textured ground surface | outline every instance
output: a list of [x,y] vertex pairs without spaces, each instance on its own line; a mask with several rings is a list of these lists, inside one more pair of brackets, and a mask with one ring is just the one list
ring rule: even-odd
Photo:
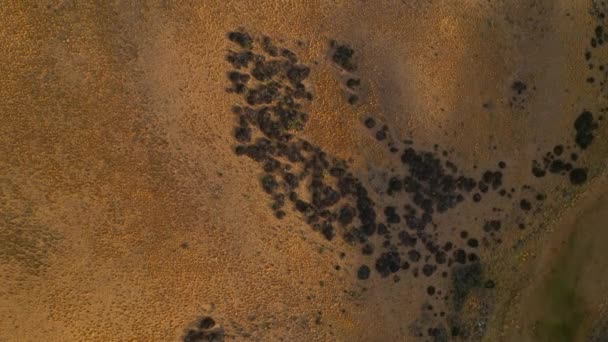
[[[264,341],[477,341],[606,341],[608,336],[606,243],[608,239],[607,120],[598,121],[607,105],[604,64],[608,62],[606,47],[592,37],[603,37],[602,1],[573,0],[521,1],[195,1],[105,1],[93,3],[58,1],[8,1],[0,7],[0,226],[0,341],[182,341],[187,329],[208,331],[207,340]],[[477,181],[504,161],[503,182],[512,199],[490,191],[479,203],[472,201],[474,190],[454,210],[433,215],[435,243],[451,241],[470,251],[460,234],[464,230],[482,241],[484,221],[501,218],[502,230],[475,250],[483,268],[483,278],[466,278],[463,295],[456,266],[443,269],[428,277],[402,265],[398,272],[376,263],[385,247],[407,258],[409,250],[396,241],[400,226],[394,223],[391,246],[375,235],[364,240],[375,247],[373,255],[361,254],[362,245],[345,239],[336,224],[335,237],[329,241],[287,203],[280,220],[260,182],[263,173],[259,162],[236,154],[234,105],[242,102],[242,96],[229,92],[227,52],[239,48],[226,34],[241,28],[257,39],[265,35],[293,52],[311,71],[304,84],[314,97],[304,106],[309,120],[295,135],[312,143],[333,158],[344,160],[375,202],[378,220],[384,220],[387,182],[392,174],[408,174],[401,161],[404,145],[395,155],[375,133],[384,123],[392,140],[414,139],[416,151],[449,151],[449,160]],[[568,171],[536,177],[530,169],[561,143],[565,162],[577,152],[575,166],[588,171],[585,183],[573,185]],[[332,61],[331,39],[353,48],[357,71],[347,72]],[[573,122],[586,110],[594,114],[593,143],[581,148]],[[355,104],[347,101],[352,92],[344,85],[352,73],[360,81]],[[363,122],[372,116],[378,124],[370,133]],[[362,264],[372,269],[367,280],[358,275]],[[529,211],[519,201],[524,197],[533,202]],[[429,285],[444,293],[427,295]]]

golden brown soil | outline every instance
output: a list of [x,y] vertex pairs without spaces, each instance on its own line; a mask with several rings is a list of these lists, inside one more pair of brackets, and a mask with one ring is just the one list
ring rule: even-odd
[[[353,161],[356,169],[385,165],[387,158],[359,123],[366,113],[375,113],[402,135],[414,133],[422,143],[450,146],[465,169],[494,162],[498,154],[511,166],[509,182],[530,182],[529,161],[571,130],[572,118],[584,104],[606,101],[584,87],[586,65],[580,60],[593,26],[587,1],[381,1],[49,1],[7,1],[0,7],[0,326],[0,341],[178,341],[186,325],[203,315],[211,315],[226,328],[227,339],[261,341],[408,341],[408,324],[417,318],[424,300],[408,278],[396,284],[378,279],[359,284],[354,274],[362,256],[340,240],[328,243],[291,214],[279,222],[268,208],[266,196],[259,188],[257,164],[233,154],[231,105],[236,100],[225,92],[225,32],[243,26],[255,34],[268,34],[297,51],[306,62],[319,61],[310,80],[316,96],[304,135],[333,154]],[[486,341],[513,341],[520,327],[533,326],[517,317],[523,296],[531,296],[564,251],[558,242],[576,229],[579,215],[606,213],[605,199],[605,171],[608,149],[605,132],[584,156],[596,181],[562,197],[567,180],[555,178],[538,183],[554,195],[538,218],[539,230],[512,231],[505,241],[526,240],[524,247],[489,255],[498,284],[495,316],[490,320]],[[360,55],[360,76],[366,82],[362,104],[354,107],[344,103],[336,71],[324,59],[329,38],[350,42]],[[605,286],[594,285],[594,271],[583,269],[585,279],[578,288],[595,305],[583,306],[597,318],[606,305]],[[537,89],[523,110],[508,105],[510,85],[518,77],[533,81]],[[587,224],[593,229],[607,228],[605,216]],[[490,114],[480,106],[492,99]],[[348,255],[343,261],[335,256],[342,251]],[[607,256],[599,246],[591,252]],[[607,268],[598,255],[599,269]],[[537,304],[538,318],[544,304]],[[607,242],[604,232],[596,237]],[[584,194],[591,187],[597,194]]]

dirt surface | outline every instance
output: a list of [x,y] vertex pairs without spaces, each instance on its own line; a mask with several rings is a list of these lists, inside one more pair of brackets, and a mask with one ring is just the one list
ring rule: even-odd
[[[606,121],[608,68],[606,6],[602,1],[248,1],[111,1],[91,3],[60,1],[9,1],[0,7],[0,260],[0,341],[604,341],[608,335],[606,308],[606,208],[608,149]],[[264,37],[278,48],[275,56]],[[297,174],[297,186],[286,174]]]

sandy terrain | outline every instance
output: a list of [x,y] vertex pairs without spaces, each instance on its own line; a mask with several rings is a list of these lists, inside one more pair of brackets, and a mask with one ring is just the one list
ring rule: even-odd
[[[478,205],[471,202],[434,219],[445,238],[458,238],[457,226],[480,232],[484,218],[499,205],[504,228],[501,245],[477,252],[497,288],[472,290],[461,309],[441,308],[475,328],[459,340],[512,341],[568,341],[606,335],[606,249],[608,140],[605,122],[597,129],[594,144],[582,151],[577,162],[589,169],[589,180],[581,186],[572,186],[567,177],[533,177],[530,163],[561,142],[575,151],[573,121],[585,108],[595,112],[606,105],[606,93],[598,80],[590,85],[588,62],[583,58],[597,24],[590,1],[421,1],[110,1],[9,1],[0,7],[0,219],[0,341],[181,341],[185,328],[202,317],[211,315],[229,341],[430,341],[425,329],[428,279],[399,273],[399,282],[373,274],[365,282],[356,278],[361,263],[373,264],[375,259],[339,237],[329,241],[313,230],[292,210],[278,221],[260,184],[261,168],[251,159],[235,155],[233,106],[240,98],[228,92],[226,52],[235,47],[225,36],[241,27],[254,36],[266,35],[295,52],[312,70],[306,84],[314,94],[307,125],[299,134],[333,156],[350,161],[352,170],[371,189],[401,163],[360,124],[369,114],[388,125],[391,136],[413,138],[422,149],[445,148],[463,172],[477,173],[506,161],[505,181],[523,192],[546,194],[546,200],[525,216],[514,201],[491,195]],[[331,39],[347,43],[357,51],[360,102],[351,106],[345,99],[344,72],[332,64],[327,50]],[[521,96],[513,94],[513,83],[524,79],[528,87]],[[604,49],[594,50],[595,69],[607,57]],[[437,279],[438,288],[450,289],[452,277]],[[369,195],[380,204],[382,189]],[[516,229],[525,220],[527,229]]]

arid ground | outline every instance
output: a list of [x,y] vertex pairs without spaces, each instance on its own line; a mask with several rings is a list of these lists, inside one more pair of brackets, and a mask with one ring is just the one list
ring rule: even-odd
[[[606,5],[600,0],[494,0],[138,1],[8,0],[0,8],[0,341],[608,341],[608,130],[605,115],[608,102],[608,35],[604,34]],[[280,96],[253,94],[253,82],[296,94],[279,100],[296,114],[281,128],[259,112],[249,117],[245,107],[268,106]],[[291,189],[279,176],[311,167],[300,175],[300,193],[280,198],[275,189]],[[312,153],[310,158],[279,154],[287,140]],[[458,177],[464,181],[435,191],[435,179],[451,182]],[[280,48],[275,56],[264,42],[264,36]],[[274,148],[258,155],[261,138]],[[336,186],[322,183],[334,176],[340,179]],[[280,160],[280,171],[270,171],[273,160]]]

